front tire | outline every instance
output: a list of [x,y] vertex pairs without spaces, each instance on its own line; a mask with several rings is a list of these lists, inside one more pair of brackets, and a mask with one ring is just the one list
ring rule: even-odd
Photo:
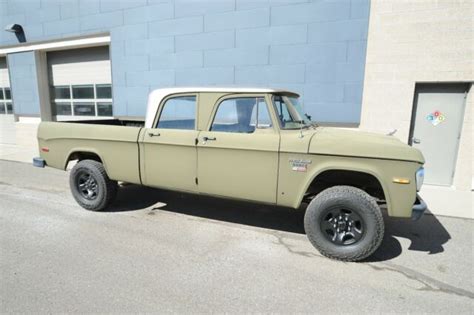
[[363,190],[350,186],[334,186],[323,191],[316,196],[307,207],[304,220],[306,234],[313,246],[323,255],[333,259],[345,261],[359,261],[370,256],[381,244],[384,234],[384,225],[382,213],[374,199]]
[[76,164],[71,171],[70,176],[70,187],[73,197],[80,206],[88,210],[99,211],[106,209],[114,200],[117,192],[117,182],[109,179],[109,178],[102,163],[94,160],[83,160]]

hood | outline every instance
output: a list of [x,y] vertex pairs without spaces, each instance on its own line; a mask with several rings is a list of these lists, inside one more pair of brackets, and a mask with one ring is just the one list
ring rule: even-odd
[[308,153],[330,155],[350,156],[385,159],[411,161],[417,162],[423,164],[425,159],[420,151],[402,142],[397,137],[365,132],[336,128],[322,127],[318,127],[312,136],[308,149]]

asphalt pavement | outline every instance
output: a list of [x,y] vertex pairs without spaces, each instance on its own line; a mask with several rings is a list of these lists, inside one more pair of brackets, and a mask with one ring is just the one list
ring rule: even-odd
[[24,163],[0,161],[0,313],[22,312],[43,313],[153,312],[206,313],[215,312],[344,313],[474,313],[473,256],[474,220],[425,215],[419,222],[386,218],[386,236],[379,250],[365,262],[356,263],[337,262],[321,256],[311,245],[303,232],[303,210],[294,210],[170,192],[131,185],[121,186],[117,200],[108,212],[88,212],[76,204],[69,192],[68,173],[48,168],[39,169]]

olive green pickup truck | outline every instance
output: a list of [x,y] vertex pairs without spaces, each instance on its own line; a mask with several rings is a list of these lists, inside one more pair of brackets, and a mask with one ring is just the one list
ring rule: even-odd
[[75,200],[83,207],[90,210],[103,210],[111,204],[117,192],[117,181],[219,197],[239,199],[293,208],[306,207],[304,226],[309,240],[324,256],[347,261],[358,261],[371,255],[381,244],[384,233],[384,221],[380,207],[386,207],[389,216],[418,219],[428,207],[417,195],[424,178],[424,159],[420,151],[405,144],[393,137],[351,130],[323,127],[314,124],[303,112],[298,100],[298,94],[283,90],[256,88],[171,88],[154,90],[149,96],[146,120],[142,125],[128,121],[112,120],[58,123],[45,121],[39,125],[38,134],[40,157],[34,159],[34,165],[42,167],[47,166],[65,170],[69,162],[77,161],[70,173],[70,187]]

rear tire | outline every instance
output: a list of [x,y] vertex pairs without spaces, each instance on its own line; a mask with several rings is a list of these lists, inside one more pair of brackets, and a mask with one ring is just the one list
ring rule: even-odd
[[370,256],[381,244],[384,234],[384,223],[381,211],[375,200],[363,190],[350,186],[334,186],[321,192],[311,201],[306,210],[304,224],[307,236],[314,247],[323,255],[333,259],[345,261],[359,261]]
[[70,187],[73,197],[80,206],[88,210],[99,211],[106,209],[113,201],[117,193],[117,182],[109,179],[109,178],[102,163],[94,160],[82,160],[75,165],[71,171],[70,176]]

